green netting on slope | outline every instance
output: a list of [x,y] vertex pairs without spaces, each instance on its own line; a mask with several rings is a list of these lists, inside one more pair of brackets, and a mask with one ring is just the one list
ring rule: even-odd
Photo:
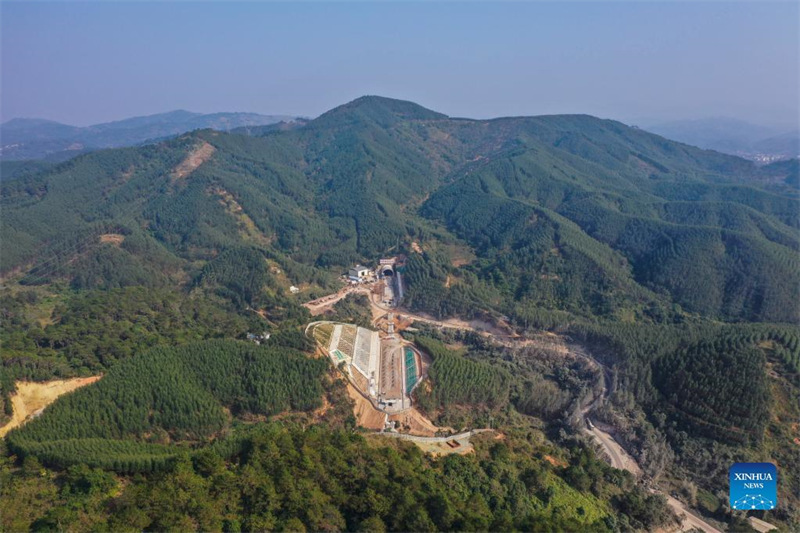
[[418,376],[416,360],[413,351],[407,347],[405,349],[406,382],[406,391],[409,391],[413,388],[417,381],[417,374]]

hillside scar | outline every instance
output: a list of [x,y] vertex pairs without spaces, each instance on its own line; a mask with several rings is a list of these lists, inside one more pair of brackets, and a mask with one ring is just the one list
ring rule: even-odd
[[212,145],[207,142],[203,142],[189,153],[185,159],[175,168],[172,174],[173,181],[183,179],[209,160],[216,150]]

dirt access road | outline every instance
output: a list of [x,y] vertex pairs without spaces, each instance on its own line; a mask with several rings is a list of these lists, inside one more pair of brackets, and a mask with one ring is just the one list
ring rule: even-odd
[[360,293],[369,295],[371,291],[369,286],[363,285],[349,285],[334,293],[323,296],[311,301],[301,304],[307,308],[312,316],[317,316],[323,313],[330,308],[336,303],[351,294],[356,294]]
[[[698,529],[708,533],[724,533],[707,522],[689,509],[680,501],[666,494],[668,504],[681,519],[681,531],[689,531],[693,529]],[[651,490],[655,493],[661,493],[656,490]]]
[[[528,339],[502,333],[490,328],[479,328],[475,325],[458,319],[451,319],[442,321],[400,309],[390,309],[382,306],[371,297],[369,299],[373,314],[376,318],[388,312],[398,313],[415,320],[439,327],[473,331],[487,337],[504,346],[516,346],[528,344]],[[638,464],[624,449],[612,434],[593,425],[590,430],[587,426],[584,432],[592,437],[600,445],[612,466],[629,471],[638,478],[643,474]],[[651,492],[665,495],[668,504],[681,519],[681,529],[685,532],[694,528],[710,533],[722,533],[720,530],[694,513],[682,502],[652,487]],[[586,361],[593,367],[601,369],[602,392],[582,410],[585,425],[590,414],[608,395],[605,376],[608,370],[581,347],[574,343],[567,344],[569,353]],[[341,292],[319,299],[342,297]]]
[[599,429],[594,423],[591,429],[584,429],[584,433],[591,436],[602,448],[609,459],[610,464],[617,469],[626,470],[632,473],[637,478],[641,476],[642,472],[635,460],[625,451],[609,433]]
[[[591,366],[603,370],[600,374],[601,384],[601,392],[580,411],[586,426],[583,432],[591,437],[599,444],[613,467],[631,472],[637,478],[641,477],[642,471],[637,462],[625,450],[613,436],[610,432],[612,428],[601,429],[596,423],[591,423],[589,415],[598,405],[606,399],[609,393],[606,383],[606,368],[598,361],[579,346],[571,343],[570,348],[571,353],[586,360]],[[708,533],[722,533],[721,531],[691,510],[682,502],[652,486],[649,491],[656,494],[662,494],[667,498],[667,503],[681,520],[681,531],[687,531],[698,529]]]
[[[381,433],[380,435],[391,438],[395,438],[412,442],[424,451],[436,455],[462,454],[461,455],[472,453],[475,449],[470,441],[471,437],[480,433],[493,431],[489,429],[476,429],[445,437],[430,437],[388,432]],[[453,443],[455,447],[448,444]]]
[[[631,457],[611,434],[592,424],[591,430],[587,427],[584,432],[590,435],[603,449],[613,467],[626,470],[638,478],[642,475],[642,471],[637,462]],[[681,519],[681,530],[686,531],[698,529],[708,533],[722,533],[719,529],[703,519],[691,510],[682,502],[656,489],[650,489],[655,493],[664,494],[668,504]],[[469,324],[462,321],[439,321],[426,317],[405,312],[401,312],[406,316],[441,327],[472,330],[491,338],[500,344],[507,346],[524,345],[528,341],[523,337],[515,337],[504,335],[497,335],[490,330],[483,329],[479,330]],[[595,359],[579,346],[573,343],[568,343],[569,353],[585,360],[593,367],[601,369],[602,392],[582,410],[584,422],[588,421],[588,416],[608,395],[605,376],[607,370]]]

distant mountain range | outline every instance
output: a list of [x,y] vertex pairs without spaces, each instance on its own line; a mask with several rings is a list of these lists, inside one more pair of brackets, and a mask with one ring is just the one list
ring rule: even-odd
[[0,160],[46,159],[60,161],[68,159],[80,153],[97,149],[131,146],[180,134],[193,130],[209,128],[224,131],[245,127],[254,127],[294,121],[295,117],[283,115],[264,115],[253,113],[220,113],[204,114],[179,110],[170,112],[127,119],[83,127],[78,127],[47,120],[19,118],[0,124]]
[[[80,154],[99,149],[132,146],[164,139],[198,129],[212,129],[252,135],[261,135],[273,131],[284,131],[305,125],[309,119],[284,115],[265,115],[243,112],[201,114],[183,110],[169,112],[82,127],[73,126],[49,120],[20,118],[0,124],[0,160],[7,161],[31,160],[64,161]],[[763,164],[800,157],[800,130],[786,132],[730,118],[719,117],[644,124],[642,129],[676,141],[741,157]]]
[[668,138],[703,148],[740,156],[761,163],[768,163],[783,159],[800,157],[800,130],[784,132],[774,129],[730,118],[705,118],[703,119],[674,121],[643,126],[646,130]]

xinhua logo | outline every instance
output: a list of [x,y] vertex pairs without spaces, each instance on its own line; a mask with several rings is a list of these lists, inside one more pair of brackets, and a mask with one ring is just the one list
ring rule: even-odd
[[730,467],[729,474],[730,485],[729,498],[731,508],[739,510],[769,510],[774,509],[777,503],[777,470],[775,465],[771,463],[736,463]]

